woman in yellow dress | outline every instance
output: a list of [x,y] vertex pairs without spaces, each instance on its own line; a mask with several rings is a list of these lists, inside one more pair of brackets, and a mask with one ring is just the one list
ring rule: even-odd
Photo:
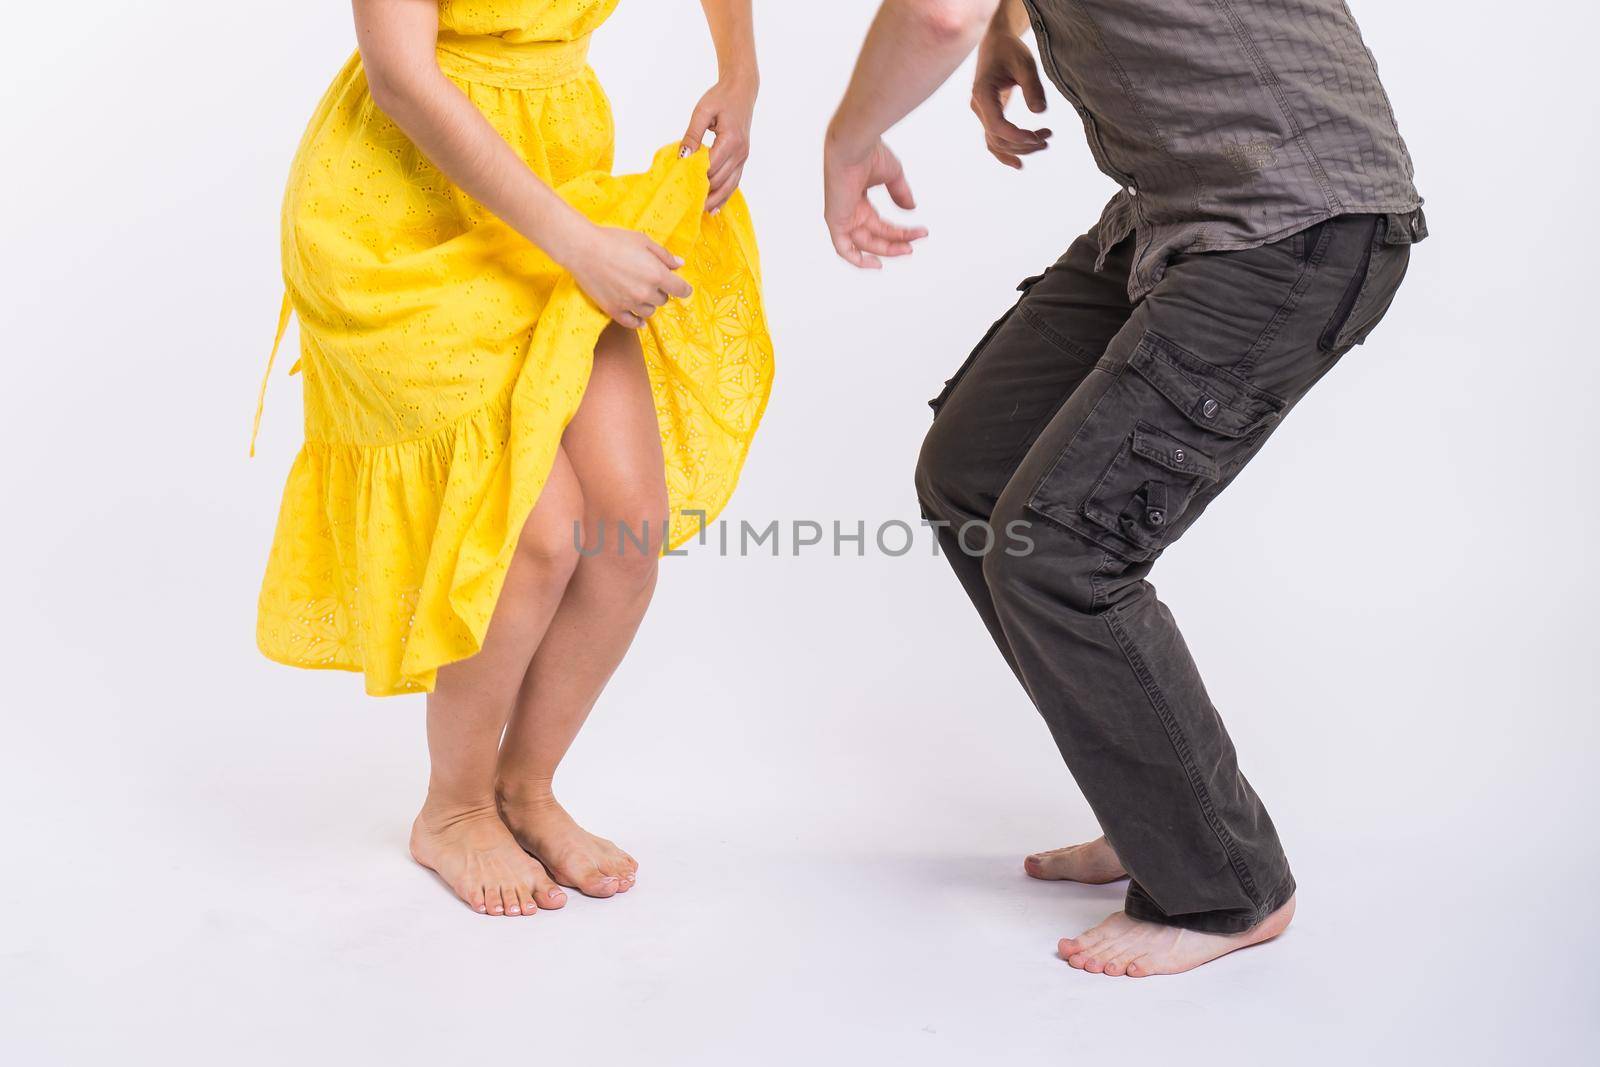
[[563,885],[597,897],[628,890],[637,864],[617,846],[580,828],[550,789],[556,768],[631,641],[652,594],[660,551],[694,537],[728,500],[769,393],[773,363],[761,307],[756,244],[739,187],[757,85],[750,0],[702,0],[721,72],[694,110],[685,139],[661,150],[646,174],[613,176],[609,103],[585,58],[589,38],[618,0],[353,0],[359,48],[314,113],[294,162],[283,209],[284,317],[299,316],[306,441],[289,474],[259,605],[258,644],[267,656],[293,666],[361,671],[372,695],[426,692],[431,772],[427,798],[412,830],[411,852],[480,914],[525,915],[564,904]]

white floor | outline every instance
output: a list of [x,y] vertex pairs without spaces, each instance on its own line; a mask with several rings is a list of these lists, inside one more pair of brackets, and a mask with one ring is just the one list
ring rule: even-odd
[[[250,413],[278,302],[277,203],[304,117],[352,45],[347,5],[179,0],[162,8],[90,0],[65,28],[52,5],[24,5],[0,83],[5,141],[25,154],[0,174],[9,227],[0,276],[4,364],[0,790],[0,1064],[559,1064],[711,1065],[1080,1063],[1503,1064],[1593,1062],[1600,1039],[1594,762],[1600,743],[1594,420],[1593,255],[1593,177],[1591,17],[1548,0],[1520,19],[1441,19],[1438,4],[1354,3],[1415,157],[1433,228],[1385,325],[1308,398],[1224,498],[1155,571],[1288,847],[1301,887],[1298,918],[1284,939],[1181,977],[1123,981],[1071,971],[1052,947],[1117,906],[1118,890],[1029,883],[1020,856],[1096,832],[1047,735],[940,562],[925,555],[673,560],[646,628],[562,773],[568,805],[643,861],[641,884],[625,898],[517,920],[474,916],[406,858],[405,836],[425,778],[420,701],[367,701],[355,680],[270,666],[251,648],[254,600],[284,474],[299,442],[298,379],[274,377],[257,461],[243,460]],[[966,72],[891,133],[933,234],[911,261],[866,278],[836,262],[816,215],[817,147],[873,5],[759,4],[764,87],[746,188],[758,225],[780,380],[731,518],[915,522],[910,476],[930,397],[1013,294],[1096,216],[1111,187],[1094,170],[1067,104],[1051,97],[1055,144],[1018,175],[984,157],[965,99]],[[687,4],[625,3],[593,56],[617,107],[619,169],[635,169],[680,132],[713,64]],[[1498,56],[1492,92],[1468,56]]]
[[[1007,1053],[1181,1055],[1189,1063],[1503,1063],[1572,1058],[1596,1042],[1595,923],[1582,912],[1599,870],[1576,776],[1579,753],[1542,750],[1549,777],[1505,792],[1482,748],[1445,723],[1445,705],[1340,706],[1361,682],[1332,676],[1309,689],[1293,723],[1241,708],[1234,729],[1257,784],[1271,801],[1303,884],[1298,922],[1282,940],[1185,976],[1135,981],[1079,974],[1052,956],[1054,941],[1116,908],[1121,890],[1032,883],[1018,869],[1023,852],[1088,836],[1094,827],[1031,712],[981,645],[958,661],[958,643],[978,637],[941,584],[926,599],[946,606],[952,634],[926,653],[874,636],[869,618],[821,629],[819,605],[847,591],[849,562],[678,561],[658,612],[566,771],[569,803],[642,859],[642,883],[628,896],[519,920],[474,916],[405,856],[405,831],[423,774],[418,703],[364,701],[347,677],[292,673],[248,658],[158,686],[159,671],[136,664],[57,676],[82,714],[49,722],[24,759],[12,748],[6,788],[27,804],[8,851],[23,859],[0,890],[4,946],[1,1043],[8,1063],[394,1063],[600,1058],[646,1064],[985,1063]],[[722,676],[681,684],[720,656],[666,621],[706,588],[745,606],[794,581],[816,600],[796,605],[783,642],[733,634],[721,647]],[[1224,653],[1222,688],[1251,706],[1255,683]],[[1253,644],[1268,659],[1295,639],[1267,634]],[[931,561],[902,568],[915,585],[937,574]]]

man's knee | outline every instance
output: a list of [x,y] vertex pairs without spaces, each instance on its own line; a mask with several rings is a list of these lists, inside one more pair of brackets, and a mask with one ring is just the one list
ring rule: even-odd
[[936,418],[923,442],[915,468],[914,479],[918,500],[926,516],[931,519],[959,523],[975,518],[986,518],[988,509],[975,472],[963,460],[963,450],[949,426]]
[[1043,599],[1066,610],[1085,613],[1096,608],[1096,582],[1106,572],[1106,551],[1089,541],[1042,518],[1024,505],[1011,504],[1003,494],[991,520],[995,544],[983,557],[983,576],[995,603],[1002,606],[1025,598],[1035,601]]

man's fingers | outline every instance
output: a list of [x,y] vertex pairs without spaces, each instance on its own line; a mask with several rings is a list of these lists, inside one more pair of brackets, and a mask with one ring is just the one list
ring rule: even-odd
[[997,101],[987,96],[974,96],[973,109],[978,115],[991,145],[998,144],[1016,153],[1037,151],[1048,146],[1048,139],[1053,132],[1046,128],[1032,131],[1019,127],[1006,118]]
[[986,139],[986,146],[989,152],[1001,163],[1014,169],[1022,170],[1022,163],[1018,153],[1005,144],[991,136]]
[[856,247],[868,253],[892,257],[912,254],[913,247],[910,242],[893,240],[885,238],[864,230],[859,230],[852,236]]
[[833,243],[837,254],[847,262],[861,269],[881,269],[881,262],[874,256],[864,252],[857,247],[849,234],[837,231],[832,234]]
[[927,228],[918,226],[914,227],[899,226],[880,217],[875,217],[866,223],[867,230],[878,237],[897,242],[911,242],[927,236]]
[[909,185],[902,172],[886,182],[886,189],[893,203],[904,210],[911,210],[915,208],[915,201]]
[[1030,58],[1024,63],[1018,63],[1018,68],[1012,72],[1022,92],[1026,106],[1034,113],[1041,113],[1047,109],[1047,101],[1044,89],[1038,73],[1037,65]]
[[999,142],[1018,150],[1029,151],[1037,151],[1048,146],[1048,139],[1053,133],[1047,127],[1036,130],[1026,130],[1002,118],[998,123],[985,129],[989,136]]
[[835,231],[831,236],[834,247],[838,256],[848,262],[858,267],[864,266],[861,260],[861,254],[846,235]]
[[1004,102],[1000,92],[994,86],[986,84],[975,85],[970,106],[986,129],[991,128],[995,123],[1004,121],[1003,114]]

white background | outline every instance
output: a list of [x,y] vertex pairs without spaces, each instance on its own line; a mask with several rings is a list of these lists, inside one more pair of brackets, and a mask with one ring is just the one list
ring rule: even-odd
[[[1090,813],[944,564],[928,555],[672,560],[646,628],[562,772],[567,804],[643,861],[634,893],[520,921],[475,917],[406,857],[406,832],[425,780],[421,700],[363,698],[358,678],[273,667],[253,651],[253,607],[283,478],[299,439],[297,381],[274,378],[259,459],[244,460],[250,416],[278,302],[277,200],[303,122],[353,43],[344,3],[18,4],[3,72],[3,360],[5,741],[0,756],[0,1056],[12,1063],[630,1062],[634,1064],[992,1062],[1016,1055],[1214,1062],[1502,1062],[1581,1058],[1596,1042],[1595,643],[1595,454],[1593,14],[1575,3],[1354,3],[1412,149],[1433,229],[1387,322],[1301,405],[1271,446],[1156,570],[1290,852],[1301,885],[1299,918],[1284,939],[1181,977],[1131,981],[1072,972],[1052,946],[1117,907],[1121,890],[1031,883],[1020,856],[1095,834]],[[1057,145],[1016,175],[988,159],[965,103],[966,72],[894,133],[933,235],[910,261],[866,277],[834,261],[818,218],[818,142],[870,13],[869,3],[760,3],[764,88],[746,189],[760,228],[780,382],[730,519],[916,520],[910,474],[934,392],[1027,276],[1052,261],[1109,196],[1062,101],[1051,96]],[[638,169],[681,129],[713,66],[692,0],[629,0],[598,38],[594,59],[619,112],[618,169]]]

